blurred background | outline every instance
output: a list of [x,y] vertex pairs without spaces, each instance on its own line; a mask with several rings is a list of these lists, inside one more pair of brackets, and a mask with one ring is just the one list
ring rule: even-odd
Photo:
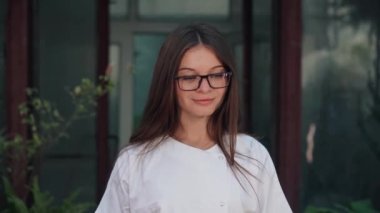
[[[50,193],[58,203],[77,189],[81,190],[77,200],[97,204],[102,194],[109,174],[119,150],[127,144],[132,131],[138,124],[144,108],[154,65],[159,49],[167,34],[180,24],[195,22],[204,22],[214,25],[222,32],[232,48],[237,62],[241,101],[241,126],[244,131],[255,136],[268,148],[277,167],[281,184],[294,212],[330,212],[334,209],[340,212],[375,212],[380,210],[380,12],[380,2],[375,0],[158,0],[0,0],[0,130],[7,138],[18,132],[30,138],[30,130],[21,125],[17,105],[29,99],[24,93],[26,87],[37,88],[41,97],[54,103],[64,115],[70,112],[72,105],[66,90],[86,78],[96,81],[98,75],[104,75],[108,64],[112,65],[110,76],[114,86],[108,95],[100,99],[94,116],[74,122],[68,130],[70,137],[64,139],[45,150],[37,172],[41,189]],[[23,165],[16,162],[10,168],[27,169],[27,165]],[[6,196],[2,195],[1,206],[6,206]],[[28,195],[24,198],[30,206],[32,202]],[[18,181],[10,178],[13,185]]]

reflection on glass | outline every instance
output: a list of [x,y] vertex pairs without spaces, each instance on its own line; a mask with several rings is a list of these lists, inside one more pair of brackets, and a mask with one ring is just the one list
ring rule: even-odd
[[134,53],[133,61],[134,63],[133,76],[134,80],[133,87],[133,127],[136,128],[140,122],[146,102],[151,81],[155,62],[158,55],[159,50],[166,36],[162,34],[136,34],[133,39]]
[[162,18],[189,17],[196,16],[219,17],[229,17],[229,8],[230,0],[180,0],[182,1],[174,0],[138,0],[138,11],[141,16],[147,18],[152,18],[157,17]]
[[129,5],[129,1],[127,0],[109,0],[109,6],[110,14],[112,18],[124,18],[128,16]]
[[380,204],[380,138],[378,134],[380,130],[380,27],[380,17],[378,11],[379,1],[356,2],[351,0],[339,1],[326,0],[322,1],[315,1],[305,0],[303,6],[304,14],[303,73],[303,146],[304,150],[302,199],[304,208],[327,207],[335,210],[337,204],[342,205],[351,210],[356,201],[369,210]]

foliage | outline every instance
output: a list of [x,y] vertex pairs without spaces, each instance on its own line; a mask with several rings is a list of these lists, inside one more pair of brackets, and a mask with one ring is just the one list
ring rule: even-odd
[[41,191],[38,183],[38,179],[34,178],[31,185],[31,190],[33,198],[33,204],[29,209],[26,204],[26,203],[17,196],[13,190],[11,185],[7,179],[3,176],[3,181],[8,204],[8,209],[1,211],[4,213],[12,212],[25,213],[49,213],[53,212],[60,213],[69,213],[74,212],[79,213],[86,212],[92,205],[89,203],[80,203],[78,204],[73,201],[78,197],[79,191],[73,193],[67,198],[59,205],[54,204],[54,199],[49,193]]
[[4,177],[3,178],[4,189],[9,208],[3,212],[15,212],[24,213],[28,212],[28,209],[26,205],[23,200],[22,200],[17,196],[15,194],[11,185],[8,180]]
[[[97,105],[97,99],[107,93],[113,86],[108,76],[100,76],[98,85],[89,79],[84,79],[76,86],[67,90],[73,106],[71,113],[65,116],[60,112],[59,108],[49,101],[38,96],[38,90],[30,88],[26,90],[28,101],[19,105],[19,110],[22,121],[27,127],[30,132],[30,137],[25,137],[17,133],[10,137],[5,135],[4,131],[0,131],[0,159],[4,165],[4,168],[7,173],[3,177],[4,190],[8,206],[8,208],[5,212],[36,212],[40,213],[49,212],[84,212],[91,206],[88,204],[77,204],[73,201],[77,198],[79,192],[72,193],[60,206],[56,206],[53,198],[48,192],[41,192],[35,172],[36,160],[41,157],[44,150],[60,141],[61,139],[69,137],[68,131],[71,125],[78,120],[90,117],[95,115],[94,110]],[[19,198],[14,190],[15,188],[6,177],[14,170],[10,166],[5,163],[9,160],[18,162],[21,157],[26,155],[28,168],[23,168],[26,176],[32,178],[24,184],[30,185],[29,190],[33,198],[32,206],[28,207],[25,200]]]
[[378,211],[374,209],[374,208],[369,200],[359,200],[361,201],[356,201],[346,204],[348,205],[335,204],[333,208],[326,208],[320,207],[308,206],[305,211],[305,213],[374,213],[378,212]]
[[100,81],[101,83],[97,85],[88,79],[82,79],[81,83],[68,91],[74,108],[71,114],[65,118],[60,112],[58,108],[48,100],[38,97],[38,93],[36,89],[27,89],[26,91],[29,101],[22,103],[19,107],[19,111],[22,118],[22,122],[27,125],[31,132],[31,138],[23,138],[19,133],[9,140],[2,136],[2,142],[0,146],[0,153],[11,149],[19,153],[18,151],[26,151],[28,158],[33,158],[42,147],[48,146],[57,142],[61,139],[69,136],[67,132],[69,127],[76,121],[85,118],[90,117],[95,115],[93,111],[97,104],[96,99],[108,92],[112,86],[112,84],[107,77],[100,76]]

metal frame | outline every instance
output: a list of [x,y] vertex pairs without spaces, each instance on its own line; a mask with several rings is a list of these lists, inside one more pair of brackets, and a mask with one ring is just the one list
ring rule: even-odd
[[[6,22],[6,43],[5,47],[6,63],[5,67],[6,71],[5,75],[6,81],[6,90],[5,94],[6,98],[6,114],[7,136],[13,137],[17,134],[21,134],[22,137],[27,138],[28,136],[28,131],[26,125],[21,123],[21,117],[18,110],[19,109],[19,105],[27,100],[25,89],[29,87],[30,85],[32,73],[31,67],[31,44],[30,42],[32,37],[31,28],[32,30],[30,18],[32,11],[31,6],[31,1],[25,0],[12,0],[8,2],[8,16]],[[28,189],[24,187],[27,182],[27,157],[25,152],[24,155],[19,156],[18,160],[10,163],[12,169],[9,175],[13,186],[18,186],[15,190],[16,194],[21,198],[25,200],[28,194]],[[7,153],[11,155],[13,153]]]
[[274,24],[274,43],[273,47],[274,59],[274,95],[273,93],[275,112],[275,138],[276,144],[275,151],[277,170],[279,178],[286,196],[294,212],[299,212],[299,202],[301,167],[301,91],[301,47],[302,49],[301,30],[301,0],[275,0],[273,6]]

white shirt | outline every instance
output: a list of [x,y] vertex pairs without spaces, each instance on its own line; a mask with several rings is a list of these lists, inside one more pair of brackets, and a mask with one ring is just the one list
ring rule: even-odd
[[246,175],[251,185],[241,174],[237,173],[241,183],[245,189],[241,186],[229,166],[220,148],[216,145],[207,150],[200,149],[187,145],[169,137],[162,142],[157,148],[145,155],[139,155],[142,147],[127,148],[122,151],[115,164],[102,199],[95,213],[207,213],[251,213],[255,212],[270,213],[283,213],[292,212],[284,195],[277,177],[274,165],[265,147],[248,135],[238,134],[236,151],[249,157],[236,156],[236,160],[242,166],[250,171],[254,176]]

